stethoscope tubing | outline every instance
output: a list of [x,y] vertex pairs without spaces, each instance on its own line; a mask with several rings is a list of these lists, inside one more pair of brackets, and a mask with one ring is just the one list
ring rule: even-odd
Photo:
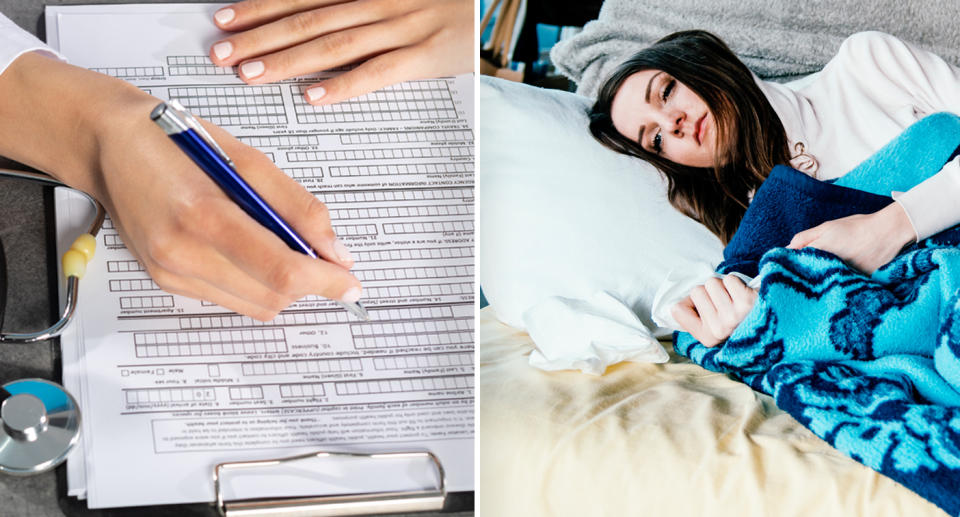
[[[49,339],[59,336],[70,322],[76,310],[80,277],[71,275],[67,277],[67,291],[65,304],[59,320],[49,327],[39,331],[23,333],[10,333],[0,332],[0,342],[7,343],[32,343]],[[47,175],[40,173],[0,168],[0,177],[10,177],[38,182],[49,186],[71,188],[61,182]],[[83,196],[93,204],[96,210],[96,214],[88,229],[87,233],[96,237],[103,224],[106,213],[104,208],[98,201],[88,194],[79,190],[71,189]]]

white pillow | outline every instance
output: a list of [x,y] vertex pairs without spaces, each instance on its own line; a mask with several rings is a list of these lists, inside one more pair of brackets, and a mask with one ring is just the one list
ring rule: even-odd
[[652,166],[640,160],[616,153],[599,144],[589,132],[587,115],[591,101],[578,95],[481,76],[478,89],[478,280],[498,319],[512,326],[525,329],[523,313],[552,296],[587,301],[603,290],[630,308],[651,330],[650,309],[655,292],[670,270],[689,262],[708,262],[712,267],[722,259],[722,244],[706,228],[679,213],[667,203],[663,178]]

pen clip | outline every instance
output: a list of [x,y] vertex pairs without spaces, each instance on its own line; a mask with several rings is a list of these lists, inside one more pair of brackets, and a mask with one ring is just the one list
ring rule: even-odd
[[221,147],[216,142],[197,119],[190,113],[176,100],[171,100],[167,102],[168,107],[176,114],[188,128],[192,129],[227,163],[232,167],[235,167],[234,163]]

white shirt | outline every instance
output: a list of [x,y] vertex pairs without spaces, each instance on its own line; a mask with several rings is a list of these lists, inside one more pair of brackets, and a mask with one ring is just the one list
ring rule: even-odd
[[[845,39],[837,55],[822,70],[808,79],[796,90],[781,84],[757,81],[785,127],[791,151],[796,154],[800,143],[805,153],[814,157],[815,163],[805,158],[792,161],[791,165],[822,180],[840,177],[877,151],[915,122],[929,114],[942,111],[960,114],[960,71],[939,57],[880,32],[862,32]],[[919,240],[960,223],[960,210],[956,200],[960,198],[960,157],[946,164],[940,172],[909,191],[893,196],[904,207]]]
[[0,74],[17,58],[24,53],[37,50],[45,52],[60,59],[64,59],[62,55],[53,50],[33,35],[25,31],[18,26],[2,14],[0,14]]

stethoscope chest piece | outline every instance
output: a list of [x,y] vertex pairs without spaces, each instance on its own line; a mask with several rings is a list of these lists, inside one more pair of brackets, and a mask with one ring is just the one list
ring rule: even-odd
[[0,389],[0,472],[15,475],[29,475],[47,471],[62,463],[79,440],[80,424],[80,412],[75,400],[61,385],[41,379],[22,379],[3,385]]

